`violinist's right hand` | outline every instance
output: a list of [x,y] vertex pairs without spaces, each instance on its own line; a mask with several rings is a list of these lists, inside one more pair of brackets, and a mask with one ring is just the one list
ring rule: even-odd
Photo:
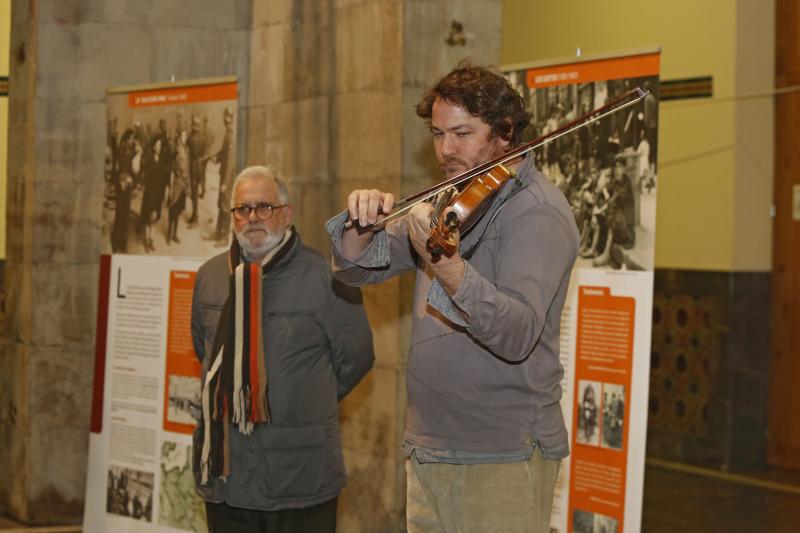
[[350,219],[359,226],[373,231],[377,231],[382,228],[376,225],[380,223],[391,211],[394,204],[394,195],[390,193],[385,193],[376,189],[359,189],[351,192],[348,197],[348,208]]
[[353,190],[348,197],[348,212],[352,225],[346,225],[341,237],[342,249],[342,256],[346,259],[353,261],[361,255],[371,242],[376,233],[383,228],[379,223],[388,215],[394,204],[394,196],[389,193],[384,193],[376,189]]

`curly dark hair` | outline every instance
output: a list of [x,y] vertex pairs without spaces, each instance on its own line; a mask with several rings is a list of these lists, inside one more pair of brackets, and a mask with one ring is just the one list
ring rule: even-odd
[[491,134],[510,141],[513,147],[520,143],[523,132],[530,122],[530,114],[525,111],[523,98],[516,92],[505,78],[485,67],[475,66],[471,60],[462,60],[452,70],[427,92],[417,106],[416,113],[420,117],[430,121],[434,103],[438,97],[462,108],[491,127]]

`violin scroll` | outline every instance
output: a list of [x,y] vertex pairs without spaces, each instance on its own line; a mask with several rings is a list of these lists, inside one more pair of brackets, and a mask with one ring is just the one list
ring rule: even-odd
[[430,236],[426,244],[426,249],[431,255],[432,261],[436,263],[443,254],[448,257],[452,256],[456,250],[457,242],[453,236],[459,231],[459,221],[456,212],[451,211],[446,215],[442,224],[432,223],[432,227]]

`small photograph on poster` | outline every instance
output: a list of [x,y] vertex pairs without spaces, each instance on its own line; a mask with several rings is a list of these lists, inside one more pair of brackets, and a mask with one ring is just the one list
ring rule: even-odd
[[194,425],[196,422],[200,412],[200,393],[201,387],[199,378],[190,376],[168,375],[168,398],[167,421],[175,423]]
[[577,268],[652,270],[654,262],[655,222],[657,175],[658,75],[531,88],[527,85],[525,69],[505,74],[510,82],[522,96],[532,118],[522,142],[528,142],[557,130],[585,114],[603,106],[636,87],[649,91],[649,95],[632,106],[590,123],[535,150],[533,155],[537,166],[564,194],[572,208],[581,237]]
[[197,256],[210,256],[228,246],[230,234],[229,192],[235,175],[237,111],[235,83],[219,84],[112,93],[107,98],[108,111],[105,153],[105,188],[103,218],[103,253]]
[[111,465],[108,469],[107,496],[106,512],[148,522],[152,522],[154,474],[150,472],[146,472],[118,466]]
[[576,442],[580,444],[599,446],[600,442],[599,420],[600,416],[600,397],[601,383],[595,381],[579,380],[579,398],[580,406],[578,412],[578,416]]
[[594,533],[594,513],[589,512],[577,509],[575,509],[573,513],[573,533]]
[[618,523],[616,519],[598,513],[594,513],[576,509],[573,513],[573,533],[617,533],[618,529]]
[[617,533],[618,529],[618,524],[617,520],[611,517],[599,514],[595,514],[595,533]]
[[192,454],[192,445],[166,441],[162,443],[160,465],[161,471],[159,497],[159,523],[166,526],[200,533],[207,532],[204,501],[195,493],[195,484],[191,466]]
[[601,447],[621,450],[623,443],[623,433],[625,406],[625,389],[623,385],[603,383],[603,409],[602,438]]

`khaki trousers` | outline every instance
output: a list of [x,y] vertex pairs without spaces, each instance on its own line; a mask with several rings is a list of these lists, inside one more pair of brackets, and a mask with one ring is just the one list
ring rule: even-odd
[[528,461],[496,464],[471,464],[419,463],[414,453],[406,462],[407,484],[407,531],[413,533],[548,533],[555,485],[561,460],[544,459],[537,446]]

